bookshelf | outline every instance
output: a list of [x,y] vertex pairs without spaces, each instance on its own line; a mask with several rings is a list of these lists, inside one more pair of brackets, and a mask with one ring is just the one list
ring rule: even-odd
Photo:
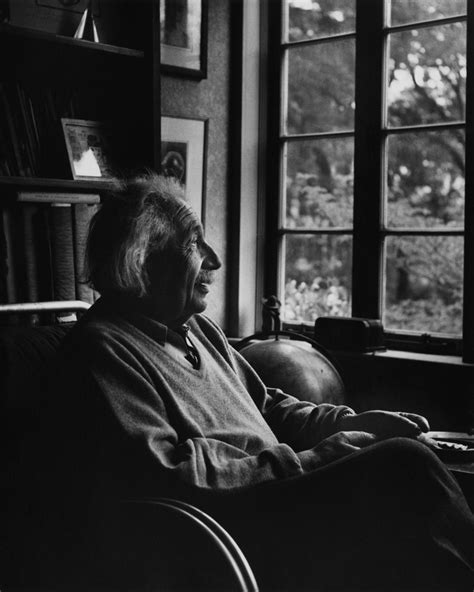
[[[16,189],[22,187],[34,189],[65,191],[102,192],[112,188],[112,183],[105,180],[101,181],[81,180],[73,180],[50,178],[9,176],[0,176],[0,195],[3,191],[3,188]],[[8,196],[7,191],[4,196]]]
[[[157,0],[125,0],[111,5],[120,7],[121,18],[116,15],[107,31],[107,11],[101,15],[101,34],[105,32],[106,43],[76,39],[59,31],[52,31],[47,20],[38,28],[20,26],[8,20],[8,5],[16,0],[0,0],[0,54],[7,57],[0,68],[0,303],[31,302],[46,300],[82,299],[91,302],[95,297],[82,282],[86,227],[99,201],[112,185],[102,167],[104,154],[113,165],[112,170],[119,175],[158,165],[160,129],[160,79],[159,4]],[[78,174],[67,148],[63,123],[65,119],[85,122],[89,125],[103,125],[108,135],[88,145],[94,131],[87,135],[88,149],[99,163],[89,177]],[[25,4],[35,5],[34,0],[20,0]],[[83,139],[88,132],[86,128],[78,138]]]
[[21,45],[23,53],[28,53],[30,49],[41,44],[52,47],[55,46],[60,46],[72,48],[78,48],[82,52],[90,52],[94,55],[102,53],[120,55],[131,58],[144,59],[144,51],[142,50],[118,46],[81,39],[77,39],[73,38],[16,26],[10,24],[0,23],[0,33],[2,45],[7,43],[13,48],[16,42],[18,49]]

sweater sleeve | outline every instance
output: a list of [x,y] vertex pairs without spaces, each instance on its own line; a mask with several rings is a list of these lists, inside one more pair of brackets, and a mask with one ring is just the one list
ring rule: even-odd
[[[288,443],[280,442],[254,455],[225,442],[207,437],[194,437],[180,438],[174,427],[162,398],[148,375],[146,369],[121,342],[89,340],[87,352],[88,364],[92,379],[118,423],[119,430],[134,452],[130,457],[122,459],[122,470],[136,475],[139,467],[146,467],[147,491],[162,494],[163,483],[179,487],[179,483],[203,489],[225,489],[245,486],[304,473],[326,463],[327,459],[316,450],[295,452]],[[265,412],[275,418],[277,402],[272,406],[269,399],[265,404]],[[111,464],[116,463],[116,459],[111,459]],[[127,463],[136,465],[125,467]]]
[[339,431],[339,422],[342,417],[355,414],[353,409],[345,405],[321,404],[317,405],[310,402],[301,401],[289,394],[286,394],[279,389],[265,387],[256,373],[246,360],[236,351],[232,349],[232,356],[238,373],[257,404],[265,419],[280,442],[284,442],[297,451],[303,451],[313,447],[329,436]]

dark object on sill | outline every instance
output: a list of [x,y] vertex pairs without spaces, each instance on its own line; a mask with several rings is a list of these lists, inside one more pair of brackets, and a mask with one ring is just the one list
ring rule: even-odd
[[273,332],[276,334],[280,333],[281,329],[280,311],[281,303],[276,296],[272,296],[262,299],[262,333],[268,334]]
[[351,317],[347,318],[343,317],[328,316],[316,318],[314,332],[315,339],[325,347],[331,350],[338,350],[362,352],[369,352],[385,350],[383,327],[381,320]]

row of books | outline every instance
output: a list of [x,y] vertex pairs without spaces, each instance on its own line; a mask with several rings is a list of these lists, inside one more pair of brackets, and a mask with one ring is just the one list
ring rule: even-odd
[[10,208],[3,208],[2,233],[0,241],[2,276],[3,280],[0,289],[1,302],[39,302],[53,300],[80,300],[91,303],[96,299],[97,295],[86,283],[84,264],[87,237],[90,221],[98,206],[99,195],[69,194],[60,194],[21,192],[18,197],[20,203]]
[[62,134],[61,117],[75,117],[75,98],[73,90],[39,87],[31,87],[19,82],[0,82],[0,174],[6,176],[23,176],[27,177],[57,175],[64,173],[64,167],[67,162],[66,148]]

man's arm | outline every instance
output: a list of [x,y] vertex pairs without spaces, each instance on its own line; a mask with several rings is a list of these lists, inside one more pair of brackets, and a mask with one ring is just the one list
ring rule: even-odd
[[[252,453],[220,440],[196,435],[188,437],[178,434],[169,416],[169,412],[155,387],[140,364],[127,349],[116,344],[94,342],[90,343],[87,355],[91,375],[100,396],[104,397],[122,435],[122,439],[129,441],[133,455],[121,459],[123,472],[136,474],[136,467],[128,467],[127,462],[148,467],[146,479],[148,493],[163,494],[163,486],[189,486],[207,489],[224,489],[251,485],[261,482],[293,476],[312,470],[349,453],[357,450],[373,441],[372,436],[358,432],[338,437],[319,446],[297,452],[283,442]],[[113,456],[114,449],[107,453]]]
[[339,423],[342,418],[356,413],[349,407],[344,405],[318,404],[298,400],[290,394],[283,393],[280,389],[265,387],[253,368],[238,352],[232,350],[233,363],[237,372],[272,430],[281,442],[285,442],[298,451],[307,449],[316,445],[324,439],[342,430]]
[[266,420],[280,441],[287,443],[296,450],[305,450],[316,445],[326,438],[339,432],[363,432],[375,434],[380,439],[398,436],[415,438],[421,433],[429,430],[429,424],[424,417],[411,413],[374,410],[357,414],[352,408],[344,405],[321,404],[317,405],[309,402],[300,401],[294,397],[274,388],[266,388],[266,395],[263,401],[259,397],[259,387],[261,381],[245,359],[238,352],[234,352],[234,359],[240,375],[251,393],[256,393],[255,400],[260,402],[260,408]]

